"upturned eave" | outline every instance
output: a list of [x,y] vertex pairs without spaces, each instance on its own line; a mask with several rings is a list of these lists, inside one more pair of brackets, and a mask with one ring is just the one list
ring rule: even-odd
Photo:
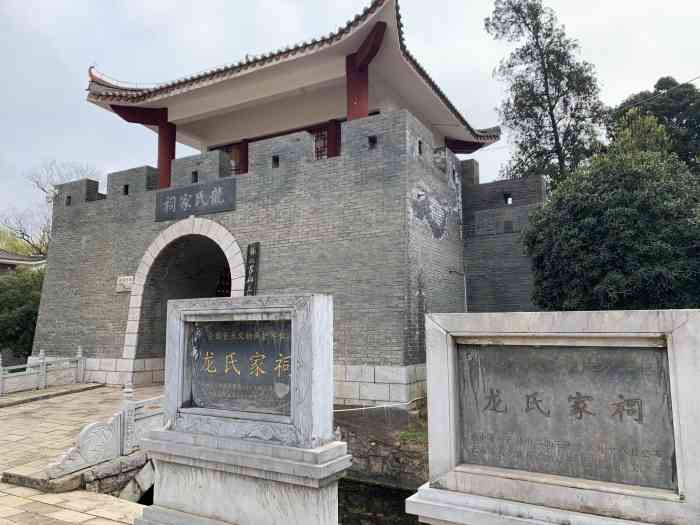
[[[258,56],[248,57],[236,63],[211,69],[172,81],[151,86],[140,86],[114,80],[93,68],[89,68],[88,101],[110,111],[113,104],[143,107],[169,107],[185,97],[205,92],[209,88],[230,89],[235,94],[238,85],[254,75],[271,74],[288,69],[287,63],[298,62],[299,66],[309,64],[309,60],[326,64],[327,83],[337,80],[336,76],[344,74],[342,68],[335,67],[334,62],[354,52],[378,21],[387,22],[387,37],[372,69],[378,71],[395,69],[404,81],[397,81],[396,90],[404,89],[403,97],[419,106],[425,120],[459,153],[469,153],[500,140],[500,127],[481,129],[473,128],[407,48],[398,0],[374,0],[369,7],[337,30],[323,37]],[[188,116],[174,115],[172,121],[178,124],[194,119],[204,119],[216,113],[203,110],[202,114]],[[178,140],[197,147],[201,138],[181,133],[178,128]],[[217,110],[218,112],[233,111],[235,106]],[[309,78],[309,83],[318,80]]]

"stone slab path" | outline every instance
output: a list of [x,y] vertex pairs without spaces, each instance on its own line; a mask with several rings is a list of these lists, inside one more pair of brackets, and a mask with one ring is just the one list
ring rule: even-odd
[[[92,422],[105,421],[122,407],[122,394],[120,388],[102,387],[96,389],[33,401],[0,409],[0,473],[9,472],[27,476],[42,472],[46,466],[66,450],[74,445],[79,432],[86,425]],[[146,399],[162,395],[162,385],[138,388],[135,393],[136,399]],[[31,525],[42,525],[33,521]]]
[[77,491],[58,494],[45,494],[33,489],[0,483],[0,525],[62,525],[71,524],[94,525],[108,525],[133,524],[135,518],[141,515],[144,506],[107,495],[84,491]]

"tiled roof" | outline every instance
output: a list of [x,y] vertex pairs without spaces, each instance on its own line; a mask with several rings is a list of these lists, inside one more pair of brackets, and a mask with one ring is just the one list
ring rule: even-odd
[[[89,68],[90,83],[88,88],[89,99],[114,103],[131,103],[135,104],[148,101],[157,96],[194,89],[199,85],[217,80],[223,80],[241,72],[278,62],[293,56],[317,51],[333,44],[342,39],[363,23],[381,8],[388,0],[373,0],[371,4],[342,27],[326,36],[269,53],[256,56],[248,56],[243,60],[236,63],[208,70],[172,81],[149,87],[132,87],[118,81],[114,81],[96,71],[93,66]],[[440,99],[454,115],[472,134],[476,142],[487,144],[497,141],[500,137],[501,128],[476,129],[471,127],[413,55],[409,52],[405,43],[403,28],[398,0],[396,0],[396,15],[401,51],[408,62],[427,83]]]

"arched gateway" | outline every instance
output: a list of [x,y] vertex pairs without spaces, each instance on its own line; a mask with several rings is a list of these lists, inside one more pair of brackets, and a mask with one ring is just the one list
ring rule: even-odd
[[159,234],[151,244],[142,258],[135,274],[131,291],[123,352],[123,359],[135,359],[139,340],[139,332],[141,325],[145,286],[153,267],[161,253],[176,241],[191,236],[204,237],[216,244],[223,254],[227,262],[230,276],[230,297],[237,297],[243,295],[245,272],[244,262],[240,248],[235,238],[226,228],[211,220],[191,216],[174,224]]

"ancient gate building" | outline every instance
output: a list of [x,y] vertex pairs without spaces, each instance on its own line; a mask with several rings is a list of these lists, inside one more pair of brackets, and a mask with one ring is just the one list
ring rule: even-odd
[[[397,0],[375,0],[363,13],[325,37],[152,88],[133,88],[113,81],[91,69],[87,100],[131,123],[147,126],[158,133],[158,167],[139,167],[109,175],[105,194],[94,180],[80,180],[61,185],[54,204],[54,228],[33,353],[73,356],[79,346],[87,357],[87,380],[112,384],[162,382],[167,300],[224,295],[326,293],[334,296],[335,389],[337,403],[362,404],[409,401],[423,396],[425,379],[424,312],[463,312],[467,310],[531,310],[529,261],[523,256],[518,236],[530,210],[544,199],[541,179],[479,185],[476,162],[457,158],[498,141],[500,129],[473,129],[406,48]],[[175,160],[176,140],[200,150],[202,154]]]

